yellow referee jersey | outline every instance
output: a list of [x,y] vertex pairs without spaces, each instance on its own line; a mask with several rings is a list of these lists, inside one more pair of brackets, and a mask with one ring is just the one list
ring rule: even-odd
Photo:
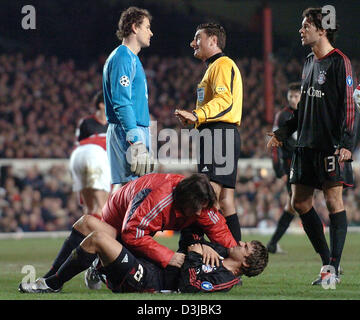
[[219,53],[208,60],[209,65],[203,78],[197,88],[197,100],[195,112],[198,118],[197,127],[202,124],[212,122],[225,122],[235,124],[239,126],[241,122],[243,93],[242,80],[240,72],[234,61],[222,53]]

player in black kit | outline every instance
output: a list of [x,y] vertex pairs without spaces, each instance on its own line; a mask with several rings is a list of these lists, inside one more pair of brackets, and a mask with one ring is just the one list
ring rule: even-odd
[[[153,262],[132,253],[128,249],[106,232],[100,231],[95,231],[88,235],[73,252],[59,270],[57,277],[61,277],[62,283],[67,282],[79,273],[87,269],[90,263],[98,256],[101,261],[97,268],[98,273],[109,289],[116,293],[127,292],[159,292],[163,291],[198,292],[210,292],[227,291],[240,281],[239,276],[243,274],[249,277],[255,276],[261,273],[268,263],[268,252],[261,242],[254,240],[250,242],[239,242],[237,246],[231,248],[227,248],[205,241],[203,237],[188,229],[179,246],[187,252],[184,263],[181,269],[173,266],[161,267]],[[55,289],[49,287],[52,283],[47,283],[45,278],[40,278],[32,283],[21,283],[19,287],[20,292],[27,293],[55,293],[61,291],[62,286]],[[220,254],[222,259],[217,265],[204,263],[203,251],[205,247],[211,247],[215,254]],[[54,276],[51,281],[58,281]]]
[[[283,146],[279,148],[273,147],[271,152],[274,171],[277,178],[286,177],[286,183],[288,194],[287,201],[283,213],[278,222],[277,227],[267,246],[268,251],[271,253],[285,253],[278,244],[279,241],[288,228],[296,213],[291,204],[291,186],[289,181],[290,167],[293,152],[295,147],[296,139],[295,134],[284,141]],[[297,108],[297,105],[300,99],[301,93],[301,85],[300,81],[295,83],[289,83],[287,94],[288,105],[282,109],[276,114],[274,122],[273,131],[284,125],[286,121],[290,119]]]
[[[181,274],[179,278],[178,289],[181,292],[186,292],[190,293],[201,292],[229,291],[235,285],[241,282],[239,276],[244,275],[251,277],[259,275],[264,269],[268,262],[268,251],[261,242],[254,240],[250,242],[243,242],[239,241],[238,246],[229,249],[215,243],[210,243],[204,239],[204,232],[198,227],[193,225],[182,230],[179,242],[179,252],[187,252],[184,264],[181,269]],[[214,262],[207,263],[203,256],[204,250],[210,247],[221,257],[221,263],[216,265]]]
[[[104,99],[102,91],[98,91],[94,98],[94,104],[96,108],[96,112],[95,113],[81,119],[76,130],[76,137],[78,142],[82,144],[84,143],[82,141],[90,137],[98,136],[102,137],[102,138],[106,146],[106,133],[108,125],[104,111]],[[102,145],[102,143],[99,144]]]
[[[320,255],[323,266],[320,272],[327,270],[334,272],[336,284],[340,282],[339,271],[339,265],[347,232],[347,219],[342,197],[343,188],[353,186],[351,159],[354,146],[355,120],[357,111],[354,104],[353,95],[355,81],[350,59],[338,49],[333,47],[336,29],[323,29],[322,20],[325,16],[320,8],[308,8],[303,13],[302,27],[299,31],[301,38],[302,45],[311,46],[312,52],[307,56],[304,66],[302,76],[301,98],[293,117],[277,130],[269,134],[271,138],[267,147],[279,146],[297,129],[297,140],[290,172],[290,181],[293,193],[292,202],[294,209],[299,213],[304,229],[316,252]],[[312,206],[314,188],[322,190],[330,216],[330,251],[326,241],[321,220]],[[312,284],[322,284],[321,274]]]

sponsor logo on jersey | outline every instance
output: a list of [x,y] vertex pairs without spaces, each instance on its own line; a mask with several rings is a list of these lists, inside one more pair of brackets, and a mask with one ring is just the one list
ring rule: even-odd
[[306,92],[308,96],[312,97],[321,98],[322,98],[323,95],[324,97],[324,93],[320,90],[318,90],[313,87],[309,87]]
[[201,284],[201,288],[207,291],[209,291],[213,289],[213,285],[209,282],[207,281],[203,281]]
[[346,82],[349,87],[352,87],[353,85],[353,80],[351,76],[349,74],[346,79]]

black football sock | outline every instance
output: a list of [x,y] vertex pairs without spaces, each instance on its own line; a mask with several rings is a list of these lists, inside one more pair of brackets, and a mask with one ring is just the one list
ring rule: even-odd
[[127,251],[123,249],[117,258],[109,264],[107,266],[101,267],[101,271],[106,275],[107,283],[108,288],[112,290],[119,290],[121,285],[128,275],[134,264],[130,263]]
[[321,219],[319,217],[313,207],[306,213],[300,215],[304,230],[306,233],[316,252],[320,255],[323,265],[328,265],[330,258],[330,252],[326,240]]
[[273,245],[276,245],[288,228],[290,224],[294,217],[294,214],[291,213],[285,210],[284,211],[278,222],[277,228],[276,229],[269,243]]
[[335,270],[338,275],[338,269],[341,257],[345,242],[347,231],[347,222],[346,211],[342,211],[334,214],[329,214],[330,222],[329,230],[330,234],[330,265],[334,266]]
[[57,272],[57,273],[51,276],[45,280],[48,286],[53,289],[59,289],[64,283],[68,281],[76,275],[83,271],[87,269],[95,259],[97,255],[95,254],[89,253],[84,250],[79,246],[73,250],[71,254],[67,259],[61,266]]
[[241,229],[237,213],[235,213],[231,215],[226,217],[226,221],[227,225],[231,232],[233,236],[236,241],[237,242],[241,241]]
[[85,237],[85,236],[75,229],[73,227],[72,230],[68,238],[64,241],[63,245],[53,263],[51,269],[42,277],[47,278],[53,275],[57,272],[60,267],[68,257],[72,251],[74,249],[80,244]]

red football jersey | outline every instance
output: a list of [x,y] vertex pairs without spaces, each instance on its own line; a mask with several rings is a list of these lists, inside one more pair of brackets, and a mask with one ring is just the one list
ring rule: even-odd
[[202,210],[201,216],[186,217],[180,212],[174,209],[173,202],[173,191],[176,186],[184,177],[183,175],[173,174],[152,173],[146,175],[128,183],[110,196],[102,212],[102,219],[109,224],[116,228],[124,244],[130,249],[156,262],[165,268],[175,252],[155,241],[152,237],[157,231],[168,230],[173,230],[178,231],[191,224],[196,223],[202,228],[211,241],[218,243],[227,248],[238,245],[237,244],[228,228],[224,217],[220,214],[216,208]]

